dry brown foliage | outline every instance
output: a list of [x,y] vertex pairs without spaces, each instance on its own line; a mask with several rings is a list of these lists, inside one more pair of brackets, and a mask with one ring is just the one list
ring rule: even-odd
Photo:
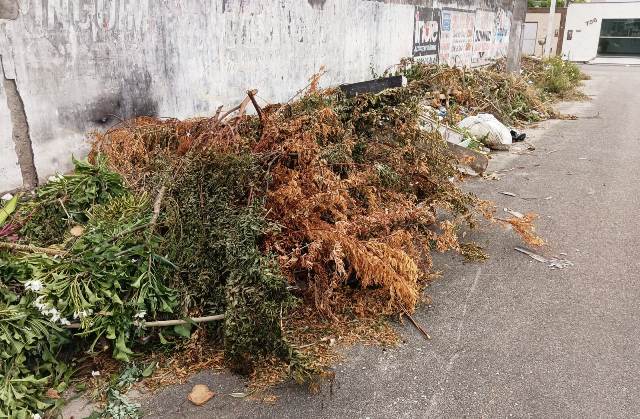
[[[201,149],[222,153],[251,153],[265,167],[267,187],[248,199],[263,198],[269,219],[280,227],[279,232],[271,232],[265,237],[264,252],[274,252],[290,282],[326,316],[332,316],[336,303],[336,292],[348,285],[357,289],[380,288],[385,292],[384,314],[414,310],[425,275],[431,273],[430,249],[460,251],[456,230],[461,220],[473,221],[472,212],[491,218],[491,204],[461,192],[450,179],[458,175],[438,132],[422,132],[418,118],[419,98],[414,98],[412,89],[345,101],[334,91],[316,92],[318,74],[310,80],[315,89],[296,102],[264,108],[262,120],[243,115],[220,121],[219,116],[186,120],[138,118],[95,136],[92,152],[106,154],[113,169],[121,173],[132,186],[143,189],[153,175],[169,162],[179,169],[182,158]],[[531,219],[509,221],[528,243],[535,242]],[[475,100],[471,88],[462,86],[452,92],[462,104]],[[431,83],[446,83],[458,69],[445,69],[433,75]],[[437,208],[441,208],[454,217],[438,223],[434,222]]]
[[252,129],[245,124],[251,120],[247,118],[232,117],[223,121],[217,116],[210,118],[194,118],[185,120],[169,119],[162,119],[151,117],[138,117],[115,126],[104,133],[94,132],[91,139],[92,147],[89,156],[90,161],[94,161],[98,153],[108,156],[110,167],[115,171],[122,174],[129,186],[135,189],[149,189],[148,183],[154,175],[167,169],[167,163],[171,161],[175,171],[182,164],[179,158],[191,151],[212,148],[219,152],[238,152],[238,146],[244,144],[239,139],[243,129]]
[[[420,132],[415,119],[411,122],[394,121],[393,129],[400,140],[396,145],[387,139],[372,138],[361,163],[353,161],[354,148],[361,140],[350,125],[343,122],[330,102],[318,94],[318,105],[295,116],[283,117],[277,113],[267,116],[261,138],[253,150],[278,154],[271,163],[271,178],[266,203],[270,217],[282,227],[282,233],[268,237],[265,248],[280,255],[280,262],[291,281],[304,290],[321,312],[331,316],[335,302],[335,292],[348,284],[356,284],[360,288],[378,287],[385,291],[387,302],[383,312],[414,311],[421,285],[420,280],[430,267],[429,242],[440,236],[434,226],[435,208],[439,199],[448,207],[447,196],[435,192],[439,188],[454,197],[456,204],[464,200],[471,206],[472,200],[464,196],[447,178],[456,172],[442,149],[443,141],[437,134]],[[452,222],[447,221],[437,243],[439,251],[445,248],[457,249]],[[442,152],[439,160],[428,161],[428,155],[434,152]],[[343,154],[337,157],[329,153]]]
[[[321,370],[335,361],[336,353],[329,343],[333,339],[347,343],[358,341],[392,342],[398,339],[388,326],[381,326],[381,316],[414,312],[421,290],[433,276],[431,251],[462,251],[457,232],[463,223],[473,224],[479,215],[493,220],[493,205],[460,190],[456,182],[459,173],[443,139],[437,131],[425,132],[420,123],[422,97],[417,97],[413,88],[400,89],[348,99],[333,90],[317,91],[317,78],[311,78],[311,91],[295,102],[265,107],[260,117],[241,115],[222,119],[218,116],[181,121],[140,118],[124,123],[94,138],[92,154],[105,153],[113,170],[121,174],[134,189],[154,192],[161,173],[165,181],[178,178],[193,156],[206,160],[210,156],[247,156],[262,173],[235,205],[246,207],[260,203],[270,227],[261,233],[260,253],[275,257],[292,291],[306,303],[281,319],[282,336],[298,355],[291,361],[305,363],[304,369],[266,357],[253,365],[255,388],[272,383],[284,376],[302,374],[301,379],[314,380],[307,372]],[[530,219],[509,222],[527,241],[536,238]],[[209,197],[200,192],[188,202],[202,208]],[[178,194],[172,204],[173,211],[183,211]],[[462,101],[470,93],[463,89],[456,93]],[[180,365],[173,364],[174,375],[182,376]],[[167,377],[171,370],[163,369],[160,377]]]
[[527,213],[522,218],[514,217],[504,220],[504,222],[508,223],[523,239],[527,243],[534,246],[541,246],[545,244],[544,240],[536,234],[534,222],[538,217],[538,215],[534,213]]

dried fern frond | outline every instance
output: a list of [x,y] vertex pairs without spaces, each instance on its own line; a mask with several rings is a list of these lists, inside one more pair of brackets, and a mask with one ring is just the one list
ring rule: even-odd
[[522,238],[526,243],[535,246],[543,246],[545,243],[543,239],[536,234],[534,222],[538,217],[538,215],[534,213],[528,213],[520,218],[515,216],[507,219],[500,219],[500,220],[509,224]]

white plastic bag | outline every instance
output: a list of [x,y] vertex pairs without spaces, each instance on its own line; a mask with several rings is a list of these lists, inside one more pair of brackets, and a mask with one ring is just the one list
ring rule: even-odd
[[491,149],[496,150],[508,150],[512,142],[512,137],[509,129],[499,121],[491,114],[479,114],[475,116],[470,116],[462,120],[458,125],[461,128],[465,129],[478,140]]

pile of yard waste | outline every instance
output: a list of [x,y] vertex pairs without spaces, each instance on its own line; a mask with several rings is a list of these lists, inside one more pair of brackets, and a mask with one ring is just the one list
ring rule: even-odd
[[406,59],[393,68],[393,73],[406,76],[415,92],[425,98],[425,103],[433,108],[442,121],[450,126],[454,126],[467,116],[483,113],[492,114],[503,124],[509,127],[519,127],[525,124],[562,116],[554,111],[551,106],[554,99],[582,98],[579,88],[582,80],[587,78],[577,65],[557,58],[545,60],[523,57],[522,62],[523,71],[521,76],[507,74],[505,70],[506,62],[503,58],[490,66],[472,69],[417,63],[410,59]]
[[[280,362],[285,374],[301,381],[313,380],[323,371],[322,349],[333,345],[332,332],[347,324],[348,333],[386,333],[379,322],[387,316],[411,316],[420,300],[421,291],[433,274],[431,252],[451,250],[483,257],[479,247],[459,242],[458,229],[483,217],[493,220],[491,204],[459,189],[460,174],[438,130],[425,130],[421,123],[426,92],[438,87],[469,113],[492,110],[505,121],[530,121],[548,117],[549,111],[524,80],[484,70],[466,70],[423,65],[405,69],[412,74],[409,86],[348,98],[339,90],[317,90],[317,76],[299,99],[259,108],[252,91],[238,107],[209,117],[184,120],[138,117],[94,136],[88,161],[76,161],[73,173],[55,176],[32,193],[16,194],[0,212],[0,416],[23,417],[39,414],[58,404],[75,371],[87,376],[101,356],[129,363],[146,359],[143,355],[211,345],[222,350],[226,366],[243,374],[254,374],[259,364]],[[504,220],[528,242],[539,244],[530,215]],[[107,393],[117,406],[107,412],[130,409],[116,390]],[[137,377],[150,375],[150,369],[134,369]],[[252,104],[257,115],[245,114]]]
[[446,135],[447,140],[458,145],[486,154],[490,150],[507,150],[512,142],[523,141],[527,135],[519,131],[530,124],[552,118],[575,119],[575,117],[558,113],[552,107],[554,102],[561,99],[583,100],[587,97],[579,90],[583,80],[588,78],[576,64],[564,61],[557,57],[543,60],[523,56],[521,76],[506,73],[506,59],[501,59],[486,67],[469,69],[420,63],[407,58],[384,73],[386,74],[403,75],[409,80],[409,88],[413,94],[422,98],[423,119],[427,126],[436,127]]

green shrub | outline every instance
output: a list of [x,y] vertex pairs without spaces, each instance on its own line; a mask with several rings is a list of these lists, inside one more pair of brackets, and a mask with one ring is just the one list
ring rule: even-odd
[[544,70],[537,78],[536,83],[545,93],[557,95],[561,97],[571,92],[578,86],[584,77],[578,66],[574,63],[562,60],[560,57],[553,57],[544,61]]
[[171,261],[178,266],[175,277],[175,284],[181,291],[184,314],[212,314],[225,313],[225,323],[211,324],[211,328],[218,328],[219,336],[223,337],[226,357],[234,367],[248,367],[257,356],[272,354],[288,357],[288,348],[281,337],[280,314],[293,304],[293,298],[287,289],[287,284],[274,258],[260,251],[261,240],[274,226],[267,222],[264,205],[265,172],[249,154],[203,153],[186,162],[182,173],[168,187],[164,224],[166,231],[164,237],[165,251]]
[[126,191],[121,176],[107,169],[106,162],[99,157],[95,165],[73,158],[75,169],[72,174],[51,176],[49,182],[37,188],[34,198],[20,208],[19,214],[21,219],[25,224],[20,231],[20,236],[28,240],[29,244],[48,245],[61,242],[66,231],[75,224],[87,222],[86,212],[94,205],[104,203],[113,198],[123,195]]

